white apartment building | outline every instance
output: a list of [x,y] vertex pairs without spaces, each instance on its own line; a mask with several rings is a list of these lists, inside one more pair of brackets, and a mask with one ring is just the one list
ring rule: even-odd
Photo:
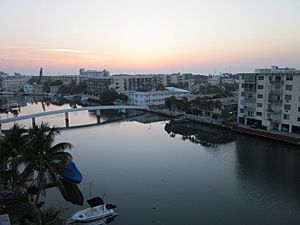
[[219,85],[220,83],[221,76],[217,75],[215,75],[208,78],[208,83],[212,85]]
[[27,81],[26,77],[18,75],[14,75],[16,76],[8,76],[4,77],[3,81],[2,82],[2,89],[3,91],[12,92],[18,92],[22,90]]
[[271,70],[266,69],[254,70],[259,73],[246,73],[240,74],[238,106],[238,122],[244,124],[260,126],[268,130],[276,130],[292,132],[300,132],[300,71],[293,69],[284,68],[284,70],[280,69],[276,70],[273,66]]
[[221,82],[223,83],[221,84],[235,84],[235,79],[231,78],[222,78]]
[[27,84],[25,84],[23,88],[24,92],[24,93],[29,94],[33,93],[33,85]]
[[149,106],[164,105],[165,103],[165,99],[173,96],[176,97],[183,97],[190,93],[190,92],[185,90],[171,87],[166,87],[166,89],[161,91],[124,91],[123,93],[127,95],[128,97],[128,103],[130,104],[142,106]]

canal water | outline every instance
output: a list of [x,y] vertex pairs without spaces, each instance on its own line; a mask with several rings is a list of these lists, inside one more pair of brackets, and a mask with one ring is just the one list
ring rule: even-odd
[[[288,225],[299,224],[300,218],[300,156],[295,147],[254,137],[239,135],[225,130],[194,124],[183,125],[170,123],[169,119],[164,119],[154,115],[144,114],[115,122],[94,126],[62,130],[61,135],[56,138],[56,142],[68,141],[74,146],[70,152],[73,156],[76,164],[83,174],[83,180],[79,187],[86,200],[91,196],[103,196],[105,200],[117,204],[119,215],[111,224],[118,225],[221,225],[251,225],[255,224],[274,225]],[[53,188],[47,191],[46,207],[55,207],[60,209],[66,217],[88,205],[77,206],[65,201],[57,189]],[[78,123],[82,124],[95,122],[96,118],[92,112],[82,112],[70,116],[71,123]],[[21,107],[21,111],[28,113],[43,108],[40,102],[28,103]],[[63,115],[47,118],[57,125],[64,125]],[[70,106],[66,104],[58,106],[50,102],[45,110],[51,110]],[[116,118],[120,114],[109,112],[104,119]],[[11,115],[3,113],[1,117]]]

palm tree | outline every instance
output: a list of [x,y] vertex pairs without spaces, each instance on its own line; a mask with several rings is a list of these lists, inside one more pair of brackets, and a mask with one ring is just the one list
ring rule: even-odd
[[20,161],[20,157],[22,153],[23,153],[28,142],[28,135],[26,134],[26,130],[21,126],[17,124],[13,124],[15,125],[5,134],[6,135],[0,136],[0,162],[1,168],[5,170],[10,167],[10,170],[9,181],[11,185],[13,190],[14,190],[18,174],[18,166],[21,162]]
[[27,225],[63,225],[64,223],[61,212],[53,208],[50,208],[46,210],[42,210],[38,208],[33,204],[32,205],[32,211],[31,215],[23,217],[22,220],[22,224]]
[[25,152],[22,155],[22,160],[26,165],[24,170],[21,175],[21,180],[27,180],[32,173],[36,174],[34,181],[36,189],[36,197],[35,202],[38,202],[39,197],[41,193],[45,195],[45,190],[47,186],[51,182],[58,186],[61,192],[64,194],[65,190],[64,186],[59,178],[59,171],[67,165],[70,159],[71,155],[64,150],[72,148],[71,144],[66,142],[58,143],[53,146],[55,136],[59,134],[59,132],[55,127],[50,128],[47,123],[43,123],[39,126],[33,126],[33,128],[29,130],[29,134],[30,140],[27,147]]

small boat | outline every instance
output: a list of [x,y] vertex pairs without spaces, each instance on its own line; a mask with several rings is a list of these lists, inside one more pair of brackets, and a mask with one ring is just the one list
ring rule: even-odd
[[94,197],[94,198],[87,200],[88,204],[92,207],[84,209],[74,214],[71,218],[76,221],[81,222],[85,222],[106,218],[110,218],[115,216],[118,214],[112,209],[116,208],[116,206],[112,204],[108,203],[104,203],[104,201],[99,197]]
[[188,122],[188,120],[184,114],[180,114],[178,115],[174,118],[170,121],[172,122],[177,123],[183,123]]
[[73,161],[71,161],[68,165],[68,166],[61,170],[60,173],[59,173],[63,180],[66,180],[72,183],[74,183],[79,184],[82,180],[82,175],[80,171],[78,169]]

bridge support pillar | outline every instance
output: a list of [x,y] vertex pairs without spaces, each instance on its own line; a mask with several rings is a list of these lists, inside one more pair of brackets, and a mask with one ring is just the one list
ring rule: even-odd
[[280,122],[278,126],[278,131],[281,131],[282,125]]
[[65,120],[66,128],[70,127],[69,126],[69,113],[67,112],[65,112]]
[[35,118],[32,118],[32,127],[36,126]]
[[96,110],[97,124],[100,124],[100,117],[101,113],[100,110]]

